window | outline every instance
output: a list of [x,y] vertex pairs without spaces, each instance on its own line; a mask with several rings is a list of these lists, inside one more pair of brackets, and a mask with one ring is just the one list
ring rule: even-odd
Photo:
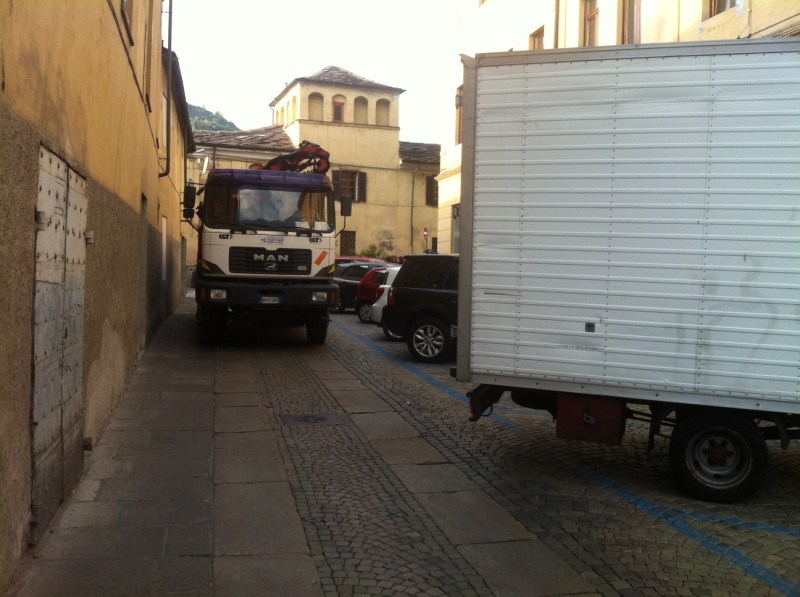
[[120,10],[122,19],[128,38],[129,43],[132,47],[134,45],[134,41],[132,25],[133,25],[134,0],[120,0]]
[[709,18],[733,8],[739,6],[741,0],[710,0],[709,11]]
[[342,230],[340,233],[340,240],[339,255],[356,255],[356,232],[352,231]]
[[538,29],[529,36],[529,50],[540,50],[544,49],[544,27],[541,27]]
[[621,44],[637,44],[641,42],[640,11],[640,4],[641,0],[624,0],[622,6],[622,35]]
[[434,176],[426,176],[426,206],[438,207],[438,183]]
[[334,198],[338,199],[342,196],[348,196],[352,197],[353,202],[367,202],[367,176],[365,172],[342,170],[333,171]]
[[344,96],[338,95],[333,98],[333,122],[344,122],[345,114],[345,100]]
[[597,0],[584,0],[584,47],[593,47],[598,45],[599,17],[599,10],[597,6]]
[[376,106],[376,125],[381,126],[390,126],[390,101],[381,99],[377,101]]
[[354,102],[354,123],[359,124],[367,124],[368,120],[368,100],[363,97],[357,97]]
[[324,99],[322,95],[317,93],[311,93],[308,98],[308,117],[310,120],[321,121],[323,120],[323,107]]
[[451,214],[452,216],[451,235],[451,253],[458,253],[460,250],[460,204],[456,204],[452,206]]

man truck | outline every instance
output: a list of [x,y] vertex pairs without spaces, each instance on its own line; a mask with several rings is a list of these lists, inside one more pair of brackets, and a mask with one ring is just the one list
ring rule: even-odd
[[[327,175],[329,154],[317,145],[304,140],[297,152],[276,157],[260,169],[214,169],[209,172],[205,184],[199,192],[193,185],[187,186],[184,199],[184,218],[191,219],[194,215],[197,196],[201,195],[202,201],[196,212],[200,220],[195,294],[201,339],[205,342],[216,342],[229,318],[282,325],[305,325],[307,341],[313,344],[325,343],[329,321],[329,309],[336,305],[338,288],[326,274],[335,260],[336,223],[332,183]],[[340,202],[342,215],[349,215],[350,203],[345,196]]]
[[659,435],[669,436],[669,460],[682,487],[695,498],[723,502],[743,500],[758,487],[767,465],[768,440],[784,448],[800,435],[800,40],[781,39],[489,53],[464,58],[460,283],[456,378],[476,385],[469,393],[471,420],[477,420],[506,394],[518,405],[551,412],[559,438],[619,444],[630,417],[649,421],[649,448]]

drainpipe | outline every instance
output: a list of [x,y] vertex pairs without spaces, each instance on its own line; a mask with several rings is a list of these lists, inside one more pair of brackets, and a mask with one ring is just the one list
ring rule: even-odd
[[556,49],[559,47],[559,32],[560,10],[560,4],[561,0],[555,0],[554,21],[554,28],[553,48]]
[[171,159],[171,146],[172,104],[172,79],[173,65],[172,42],[172,27],[173,5],[173,0],[169,0],[168,17],[168,61],[169,65],[168,70],[167,110],[166,119],[166,163],[164,172],[159,174],[159,178],[170,175]]
[[414,232],[414,223],[413,219],[414,209],[414,201],[415,181],[417,173],[420,168],[416,168],[413,173],[412,178],[411,196],[410,217],[410,240],[411,254],[414,254],[413,244]]

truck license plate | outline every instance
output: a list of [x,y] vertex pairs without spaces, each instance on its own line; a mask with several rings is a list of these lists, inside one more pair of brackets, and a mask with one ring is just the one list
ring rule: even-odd
[[280,302],[280,298],[276,296],[261,296],[260,299],[260,303],[263,304],[277,304]]

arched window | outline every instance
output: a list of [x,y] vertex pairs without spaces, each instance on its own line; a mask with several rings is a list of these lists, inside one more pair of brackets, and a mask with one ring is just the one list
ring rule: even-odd
[[324,99],[322,95],[318,93],[311,93],[308,98],[308,118],[311,120],[320,121],[324,121],[324,111],[323,109]]
[[390,101],[381,99],[377,101],[376,106],[376,124],[380,126],[390,126]]
[[354,123],[359,124],[368,124],[368,100],[363,97],[356,97],[354,104]]
[[345,122],[345,106],[346,100],[345,96],[341,95],[335,95],[333,98],[333,115],[332,122]]
[[295,122],[297,119],[297,100],[296,96],[292,98],[291,105],[291,122]]

